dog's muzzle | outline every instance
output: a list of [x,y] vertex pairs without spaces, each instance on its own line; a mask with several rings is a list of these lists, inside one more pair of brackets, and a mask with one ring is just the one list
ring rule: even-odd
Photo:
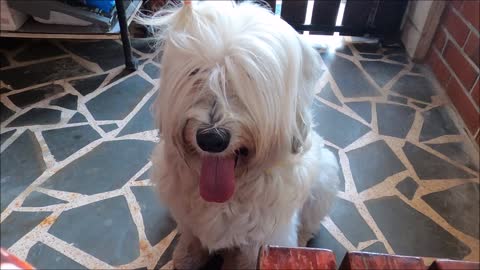
[[205,129],[199,129],[196,134],[196,139],[197,143],[201,150],[212,153],[219,153],[224,151],[228,146],[230,142],[231,135],[230,135],[229,131],[223,128],[207,128]]

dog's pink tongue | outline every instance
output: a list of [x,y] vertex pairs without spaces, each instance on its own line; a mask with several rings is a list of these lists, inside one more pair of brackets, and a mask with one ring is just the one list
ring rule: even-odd
[[232,158],[224,158],[208,156],[202,158],[202,165],[200,179],[200,194],[203,199],[209,202],[213,202],[222,203],[227,201],[233,195],[235,187],[235,181],[234,172],[235,160]]

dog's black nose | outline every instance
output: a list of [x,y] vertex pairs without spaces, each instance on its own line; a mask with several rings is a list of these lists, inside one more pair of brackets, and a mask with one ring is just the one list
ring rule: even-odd
[[224,151],[228,147],[230,140],[230,134],[227,129],[219,128],[210,128],[206,129],[200,129],[197,131],[196,138],[198,146],[204,151],[214,153],[218,153]]

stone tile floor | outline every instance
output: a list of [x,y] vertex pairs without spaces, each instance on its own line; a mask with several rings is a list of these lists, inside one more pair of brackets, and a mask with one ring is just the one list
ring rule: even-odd
[[[149,109],[154,99],[161,66],[158,56],[145,40],[134,40],[135,54],[140,61],[139,71],[129,74],[123,72],[122,46],[115,41],[76,42],[54,41],[26,41],[0,40],[1,120],[1,245],[41,269],[120,268],[170,268],[172,250],[177,240],[174,222],[169,218],[167,210],[158,203],[148,175],[150,151],[158,140]],[[314,104],[315,130],[326,139],[327,145],[339,158],[342,169],[342,183],[337,202],[330,216],[325,219],[317,237],[309,242],[310,246],[328,248],[336,251],[338,261],[348,249],[427,257],[479,260],[479,206],[478,154],[469,140],[442,92],[423,66],[411,63],[402,50],[380,48],[374,44],[346,42],[341,48],[318,48],[325,66]]]

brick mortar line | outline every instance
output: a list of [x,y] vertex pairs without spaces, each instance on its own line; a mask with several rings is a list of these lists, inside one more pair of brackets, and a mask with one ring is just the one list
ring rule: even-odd
[[454,45],[457,49],[458,48],[462,56],[464,56],[469,63],[477,73],[480,73],[480,69],[470,58],[464,51],[463,49],[456,41],[447,29],[442,25],[445,31],[444,32],[446,39],[443,50],[442,49],[442,56],[446,48],[449,40],[450,41],[454,44]]
[[[466,24],[470,31],[471,32],[476,32],[478,36],[479,33],[479,30],[476,29],[463,15],[463,14],[454,7],[452,6],[451,8],[454,13]],[[474,0],[477,1],[479,0]]]
[[[446,61],[442,56],[443,55],[439,55],[439,58],[442,62],[447,68],[449,72],[451,77],[453,77],[458,81],[461,88],[464,93],[468,98],[474,106],[475,110],[476,108],[477,113],[480,113],[480,109],[479,107],[473,99],[470,94],[469,90],[468,90],[463,86],[462,82],[453,71],[449,65]],[[447,97],[448,95],[447,88],[442,86],[442,89],[443,87],[446,93],[447,91]],[[437,54],[438,52],[437,48],[434,48],[434,50]],[[477,81],[479,76],[477,74]],[[449,81],[447,85],[451,82]]]
[[480,79],[480,75],[478,76],[477,77],[477,78],[474,82],[471,89],[469,91],[470,95],[472,95],[474,89],[476,84],[479,83]]

